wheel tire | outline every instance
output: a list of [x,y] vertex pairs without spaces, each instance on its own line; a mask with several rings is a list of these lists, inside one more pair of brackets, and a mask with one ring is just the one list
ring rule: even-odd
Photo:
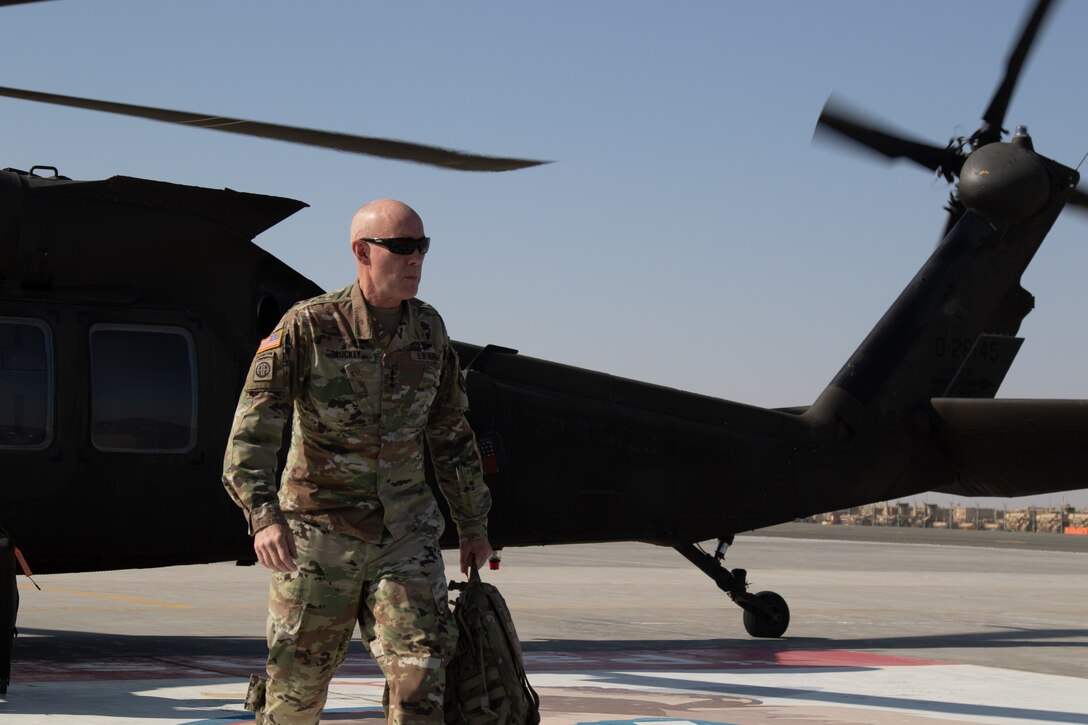
[[767,638],[776,638],[782,636],[788,627],[790,619],[789,609],[784,599],[772,590],[755,593],[756,598],[769,607],[778,615],[777,619],[770,617],[759,611],[744,610],[743,619],[745,629],[752,637]]

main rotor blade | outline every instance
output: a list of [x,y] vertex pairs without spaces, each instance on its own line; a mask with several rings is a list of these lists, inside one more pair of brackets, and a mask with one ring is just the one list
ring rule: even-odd
[[0,96],[93,110],[221,131],[332,149],[465,171],[503,171],[519,169],[549,163],[545,161],[484,156],[402,141],[361,136],[221,117],[104,101],[4,87],[0,87]]
[[1037,34],[1052,4],[1052,0],[1039,0],[1025,23],[1018,42],[1008,58],[1005,74],[994,95],[989,106],[982,117],[984,123],[972,138],[976,147],[1001,140],[1002,127],[1013,93],[1024,63],[1031,49]]
[[832,132],[863,146],[892,160],[905,158],[929,169],[941,173],[951,180],[951,176],[957,174],[962,166],[963,160],[957,154],[946,147],[940,147],[907,138],[899,133],[878,128],[876,122],[863,118],[857,113],[848,109],[831,97],[825,105],[817,124],[816,134]]

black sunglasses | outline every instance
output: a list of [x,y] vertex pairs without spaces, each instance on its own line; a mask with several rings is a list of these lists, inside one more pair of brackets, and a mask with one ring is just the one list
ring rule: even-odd
[[424,236],[419,238],[407,237],[376,238],[360,237],[359,239],[366,242],[379,245],[398,255],[409,255],[418,250],[421,255],[425,255],[429,249],[430,241],[429,237]]

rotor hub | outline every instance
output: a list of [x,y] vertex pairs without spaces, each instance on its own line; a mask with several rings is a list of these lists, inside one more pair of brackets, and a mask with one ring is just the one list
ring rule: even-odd
[[[960,173],[958,192],[960,200],[967,209],[977,214],[995,226],[1006,226],[1037,214],[1044,208],[1050,196],[1051,187],[1050,178],[1043,164],[1030,147],[1030,139],[1025,135],[1015,137],[1013,142],[988,144],[974,151],[966,160]],[[1022,138],[1027,140],[1018,142]]]

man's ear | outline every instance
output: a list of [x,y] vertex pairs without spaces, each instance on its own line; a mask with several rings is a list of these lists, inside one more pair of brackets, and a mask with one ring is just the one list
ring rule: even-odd
[[368,245],[364,242],[360,240],[354,240],[351,244],[352,250],[355,257],[359,262],[365,265],[369,265],[369,252]]

